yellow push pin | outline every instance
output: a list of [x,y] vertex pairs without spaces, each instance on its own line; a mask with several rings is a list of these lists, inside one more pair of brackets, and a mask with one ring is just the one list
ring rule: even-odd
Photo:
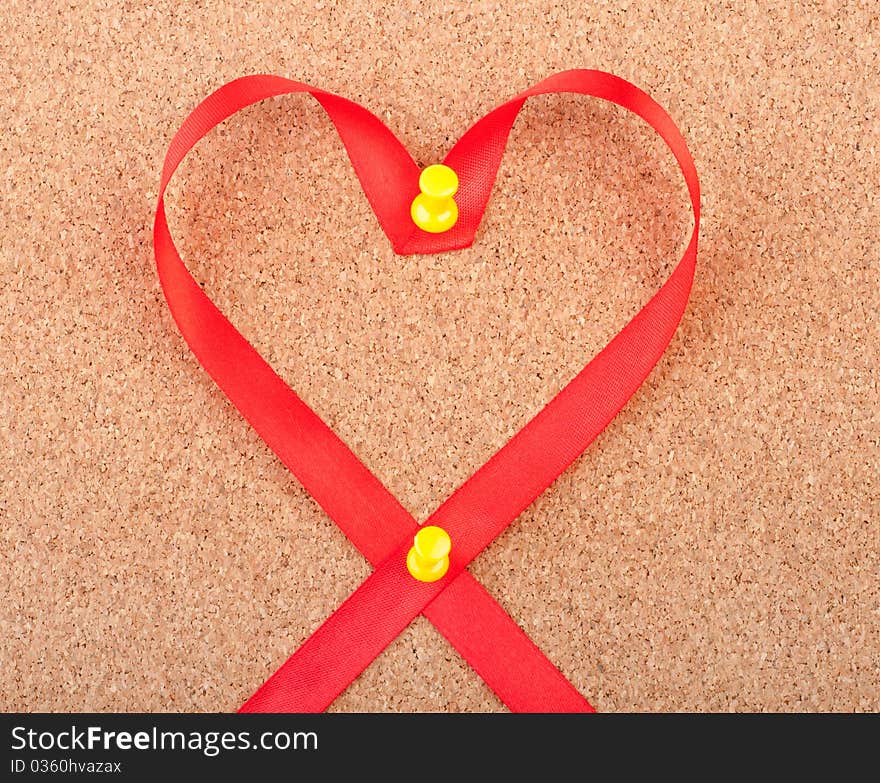
[[416,579],[423,582],[433,582],[442,578],[446,573],[449,567],[449,553],[451,549],[451,539],[445,530],[436,526],[425,526],[419,530],[414,539],[414,546],[409,550],[407,558],[407,567],[411,575]]
[[433,164],[422,170],[419,180],[420,194],[416,196],[411,205],[411,216],[416,225],[424,231],[432,233],[442,233],[453,227],[458,219],[458,208],[453,196],[458,191],[458,178],[454,170],[444,164]]

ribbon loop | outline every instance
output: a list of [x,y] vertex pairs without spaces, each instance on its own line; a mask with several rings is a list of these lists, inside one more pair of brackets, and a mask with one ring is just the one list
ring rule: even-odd
[[[683,137],[662,107],[634,85],[602,71],[574,70],[553,75],[490,112],[463,135],[444,160],[459,175],[459,220],[450,231],[434,235],[415,228],[408,208],[418,189],[418,166],[392,132],[374,115],[348,99],[277,76],[250,76],[230,82],[205,99],[186,119],[170,144],[163,168],[154,228],[154,247],[159,277],[172,315],[194,354],[246,419],[376,569],[255,694],[241,711],[322,711],[419,613],[425,614],[513,711],[592,711],[592,707],[466,570],[467,565],[575,460],[626,403],[663,354],[686,308],[695,270],[700,209],[697,173]],[[685,178],[694,213],[694,228],[684,255],[660,290],[580,373],[427,520],[444,528],[454,541],[447,575],[432,583],[414,580],[404,564],[418,523],[343,442],[271,368],[202,291],[181,260],[168,229],[164,200],[166,186],[183,157],[206,133],[240,109],[267,98],[290,93],[309,93],[322,105],[342,139],[367,198],[397,253],[434,253],[471,245],[487,205],[513,122],[529,96],[570,91],[610,101],[640,115],[667,142]]]

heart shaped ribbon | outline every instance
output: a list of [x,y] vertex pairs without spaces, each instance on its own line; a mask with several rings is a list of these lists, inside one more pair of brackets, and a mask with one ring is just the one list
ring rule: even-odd
[[[488,113],[466,132],[443,161],[459,174],[458,223],[446,233],[430,234],[414,226],[409,207],[418,190],[419,169],[408,152],[381,120],[356,103],[314,87],[276,76],[258,75],[231,81],[204,100],[186,119],[172,141],[163,165],[154,228],[154,249],[160,281],[174,319],[196,357],[251,425],[376,569],[251,698],[240,711],[309,712],[324,710],[419,613],[429,619],[512,711],[549,712],[593,711],[589,704],[465,568],[468,564],[575,460],[631,397],[663,354],[686,308],[695,270],[700,209],[698,177],[684,138],[663,108],[637,87],[611,74],[592,70],[571,70],[547,78]],[[414,580],[404,564],[419,524],[321,419],[288,387],[203,292],[180,259],[167,224],[164,196],[169,180],[186,154],[207,132],[240,109],[264,99],[290,93],[309,93],[323,106],[340,136],[370,204],[397,254],[440,253],[471,245],[488,201],[513,122],[528,97],[548,93],[575,93],[604,99],[632,111],[650,124],[667,143],[684,176],[693,208],[694,228],[683,257],[656,294],[588,365],[516,435],[448,498],[426,522],[444,527],[453,542],[448,573],[431,583]]]

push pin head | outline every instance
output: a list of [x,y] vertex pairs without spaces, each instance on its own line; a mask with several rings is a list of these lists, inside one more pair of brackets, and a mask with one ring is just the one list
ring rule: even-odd
[[449,553],[451,549],[451,540],[446,531],[439,527],[433,526],[425,526],[420,529],[414,539],[414,546],[409,550],[407,558],[407,567],[410,573],[415,579],[425,582],[433,582],[442,578],[446,573],[449,567]]
[[453,227],[458,219],[458,207],[453,197],[458,189],[458,177],[450,167],[442,164],[427,166],[421,173],[419,180],[420,194],[416,196],[411,205],[411,216],[416,225],[423,230],[432,233],[442,233]]

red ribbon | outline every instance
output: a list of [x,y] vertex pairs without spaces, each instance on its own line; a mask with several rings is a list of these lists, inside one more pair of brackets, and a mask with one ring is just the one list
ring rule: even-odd
[[[601,71],[573,70],[552,76],[496,108],[469,129],[443,161],[459,174],[459,220],[453,229],[443,234],[427,234],[413,224],[408,209],[418,190],[419,169],[402,144],[378,118],[352,101],[289,79],[263,75],[238,78],[207,97],[187,118],[171,143],[163,166],[154,230],[156,264],[168,305],[183,336],[203,366],[270,447],[376,569],[372,575],[341,605],[253,696],[240,711],[307,712],[324,710],[419,613],[427,617],[513,711],[550,712],[593,711],[588,703],[465,568],[468,564],[576,459],[634,393],[664,352],[686,308],[695,269],[699,220],[699,184],[694,164],[681,133],[661,106],[631,83]],[[548,405],[453,494],[427,521],[445,528],[453,541],[448,574],[436,583],[421,583],[409,575],[404,562],[418,523],[336,435],[271,368],[202,291],[181,260],[168,229],[164,201],[166,186],[184,156],[207,132],[240,109],[275,95],[308,92],[322,105],[338,131],[368,199],[395,251],[402,254],[442,252],[470,246],[485,210],[512,124],[528,96],[567,92],[603,98],[636,113],[656,130],[672,151],[685,178],[694,213],[694,229],[683,257],[659,291],[587,366]]]

